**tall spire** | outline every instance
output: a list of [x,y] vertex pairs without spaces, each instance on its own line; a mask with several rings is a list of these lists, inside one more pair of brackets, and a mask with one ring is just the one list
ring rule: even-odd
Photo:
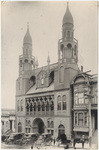
[[69,9],[69,3],[67,1],[67,7],[66,12],[63,18],[63,25],[67,23],[73,24],[73,18]]
[[25,35],[23,40],[23,44],[31,44],[32,46],[32,40],[31,36],[29,32],[29,22],[27,22],[27,31]]

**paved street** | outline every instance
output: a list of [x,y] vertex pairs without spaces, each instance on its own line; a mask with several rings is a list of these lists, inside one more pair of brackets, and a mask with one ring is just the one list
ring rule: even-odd
[[[24,146],[14,145],[6,145],[3,143],[2,145],[1,143],[1,148],[4,149],[31,149],[31,146],[27,146],[23,145]],[[48,149],[65,149],[61,146],[59,146],[59,147],[55,145],[51,146],[34,146],[33,148],[34,150],[41,149],[45,149],[43,150]],[[82,149],[82,144],[78,143],[80,144],[76,144],[76,149]],[[89,149],[89,144],[85,143],[84,148],[85,149]],[[72,150],[74,149],[72,148],[68,148]],[[96,149],[96,147],[93,148]],[[95,146],[94,144],[93,146]]]

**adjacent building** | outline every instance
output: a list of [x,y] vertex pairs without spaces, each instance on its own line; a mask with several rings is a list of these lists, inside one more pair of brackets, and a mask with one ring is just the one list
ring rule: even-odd
[[15,132],[15,110],[11,109],[2,109],[1,112],[1,131],[2,135],[5,134],[9,134],[13,132]]
[[74,21],[69,8],[68,3],[66,12],[63,18],[62,25],[62,38],[58,42],[58,62],[50,65],[50,59],[48,55],[47,61],[47,65],[40,68],[38,66],[38,62],[32,54],[32,40],[29,29],[29,26],[27,26],[27,31],[24,37],[23,42],[23,54],[19,58],[19,76],[16,82],[16,132],[33,133],[39,133],[41,134],[45,132],[50,133],[56,138],[60,135],[64,133],[70,140],[73,134],[78,137],[85,135],[87,139],[89,136],[90,128],[89,124],[91,119],[92,123],[91,122],[92,129],[93,134],[97,128],[97,79],[90,75],[89,76],[89,72],[84,72],[78,68],[78,41],[74,37]]

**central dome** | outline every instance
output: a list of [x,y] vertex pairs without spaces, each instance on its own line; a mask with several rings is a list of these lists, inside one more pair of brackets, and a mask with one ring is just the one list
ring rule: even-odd
[[25,35],[23,40],[23,44],[31,44],[32,46],[32,40],[31,36],[29,32],[29,28],[27,28],[27,31]]
[[67,3],[67,9],[65,14],[63,18],[63,25],[67,23],[73,24],[73,18],[71,14]]

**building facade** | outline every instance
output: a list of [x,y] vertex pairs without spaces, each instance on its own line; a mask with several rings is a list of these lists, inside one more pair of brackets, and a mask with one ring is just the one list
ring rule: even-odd
[[13,132],[15,132],[15,110],[11,109],[12,110],[8,109],[2,109],[1,112],[1,131],[2,135],[5,134],[9,134]]
[[[48,55],[47,61],[47,65],[40,68],[38,66],[38,62],[32,54],[32,39],[29,30],[29,26],[27,26],[27,31],[25,36],[23,40],[23,54],[19,58],[19,76],[16,82],[16,132],[33,133],[39,133],[41,134],[45,132],[50,133],[56,138],[63,133],[66,134],[67,138],[71,140],[72,134],[78,135],[84,134],[82,132],[89,134],[88,110],[85,109],[89,103],[89,97],[86,99],[87,103],[83,103],[84,97],[81,97],[83,100],[80,101],[80,105],[76,105],[76,99],[75,92],[77,88],[81,86],[81,87],[85,84],[86,87],[87,80],[91,80],[87,82],[92,86],[91,88],[94,92],[94,86],[97,90],[97,81],[94,81],[87,73],[83,73],[78,67],[78,41],[74,37],[74,23],[73,18],[70,12],[68,4],[67,5],[66,13],[63,18],[62,25],[62,38],[58,42],[58,62],[50,65],[50,59]],[[92,115],[93,120],[92,121],[96,122],[95,118],[95,114],[97,110],[97,99],[95,105],[93,106]],[[81,119],[83,114],[84,122],[80,121],[79,123],[79,115]],[[93,131],[97,128],[93,125]],[[82,94],[78,96],[78,98],[81,96],[84,94]],[[77,120],[76,118],[77,115]]]

